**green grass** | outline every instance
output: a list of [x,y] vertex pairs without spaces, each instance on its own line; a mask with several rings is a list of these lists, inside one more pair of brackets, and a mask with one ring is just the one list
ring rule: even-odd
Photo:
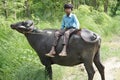
[[[32,49],[23,35],[14,30],[14,31],[10,28],[10,24],[20,21],[24,20],[22,19],[13,20],[12,18],[5,19],[3,16],[0,16],[1,23],[0,24],[0,80],[45,80],[44,77],[44,66],[41,64],[39,59],[37,55],[33,49]],[[115,56],[120,57],[120,48],[118,42],[118,41],[120,38],[117,36],[115,35],[119,35],[120,31],[120,16],[117,16],[113,18],[109,16],[102,12],[98,12],[94,10],[93,9],[91,13],[90,7],[86,6],[81,6],[80,5],[79,10],[75,10],[74,12],[77,16],[80,22],[81,26],[81,28],[87,28],[98,33],[102,38],[101,55],[102,61],[106,60],[108,58]],[[66,79],[66,77],[73,77],[73,80],[77,80],[81,79],[83,80],[87,80],[87,74],[84,72],[75,67],[66,67],[55,65],[53,65],[53,76],[54,80],[62,80],[63,78]],[[57,20],[51,21],[42,21],[40,20],[38,24],[35,25],[40,29],[51,28],[55,29],[58,28],[59,30],[61,22],[62,21]]]
[[120,37],[115,35],[113,36],[115,37],[111,37],[111,40],[106,41],[102,42],[101,55],[102,59],[105,60],[108,58],[112,57],[116,57],[120,58],[120,53],[119,55],[120,51],[120,45],[119,47],[120,41]]

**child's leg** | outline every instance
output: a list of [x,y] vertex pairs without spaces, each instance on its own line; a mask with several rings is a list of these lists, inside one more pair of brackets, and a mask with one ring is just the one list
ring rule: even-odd
[[60,56],[67,56],[67,52],[66,51],[69,38],[70,34],[76,30],[74,29],[70,29],[66,31],[64,35],[64,39],[63,46],[64,44],[63,49],[59,55]]
[[55,36],[53,44],[51,49],[49,53],[47,54],[46,55],[46,56],[53,57],[55,57],[52,55],[56,54],[55,49],[56,44],[57,46],[57,42],[60,36],[60,31],[56,31],[58,32],[55,32]]
[[68,40],[70,33],[70,31],[68,29],[64,34],[64,38],[63,45],[64,45],[62,50],[60,54],[59,52],[59,56],[67,56],[67,52],[66,51]]

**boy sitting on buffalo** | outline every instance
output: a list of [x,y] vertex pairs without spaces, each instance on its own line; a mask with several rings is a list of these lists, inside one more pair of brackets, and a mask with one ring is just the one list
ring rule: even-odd
[[76,30],[77,29],[79,29],[79,22],[75,14],[72,14],[73,7],[72,4],[65,4],[64,6],[64,10],[66,14],[64,15],[62,21],[61,30],[55,32],[55,37],[56,37],[53,45],[52,48],[48,54],[46,54],[46,56],[53,57],[55,56],[53,55],[57,53],[55,51],[55,47],[57,44],[57,40],[58,40],[60,36],[64,34],[64,38],[63,36],[64,40],[63,45],[63,49],[59,54],[59,56],[67,56],[66,48],[67,48],[68,41],[70,34]]

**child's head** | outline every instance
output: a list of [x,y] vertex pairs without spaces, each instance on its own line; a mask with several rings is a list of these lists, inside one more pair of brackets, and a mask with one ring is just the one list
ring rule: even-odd
[[70,14],[73,8],[72,4],[66,4],[65,3],[64,8],[66,14]]

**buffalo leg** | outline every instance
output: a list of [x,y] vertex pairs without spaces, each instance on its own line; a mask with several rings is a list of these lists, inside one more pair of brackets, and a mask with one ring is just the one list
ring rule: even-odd
[[100,59],[100,51],[98,51],[95,56],[94,58],[94,62],[101,76],[102,80],[105,80],[104,70],[104,66],[101,64]]
[[45,80],[47,80],[47,76],[48,74],[45,66]]
[[88,61],[84,61],[84,65],[88,75],[88,80],[93,80],[94,75],[95,71],[93,67],[92,60],[86,59]]
[[52,67],[50,66],[45,66],[45,76],[46,80],[48,75],[49,79],[50,80],[52,80]]

